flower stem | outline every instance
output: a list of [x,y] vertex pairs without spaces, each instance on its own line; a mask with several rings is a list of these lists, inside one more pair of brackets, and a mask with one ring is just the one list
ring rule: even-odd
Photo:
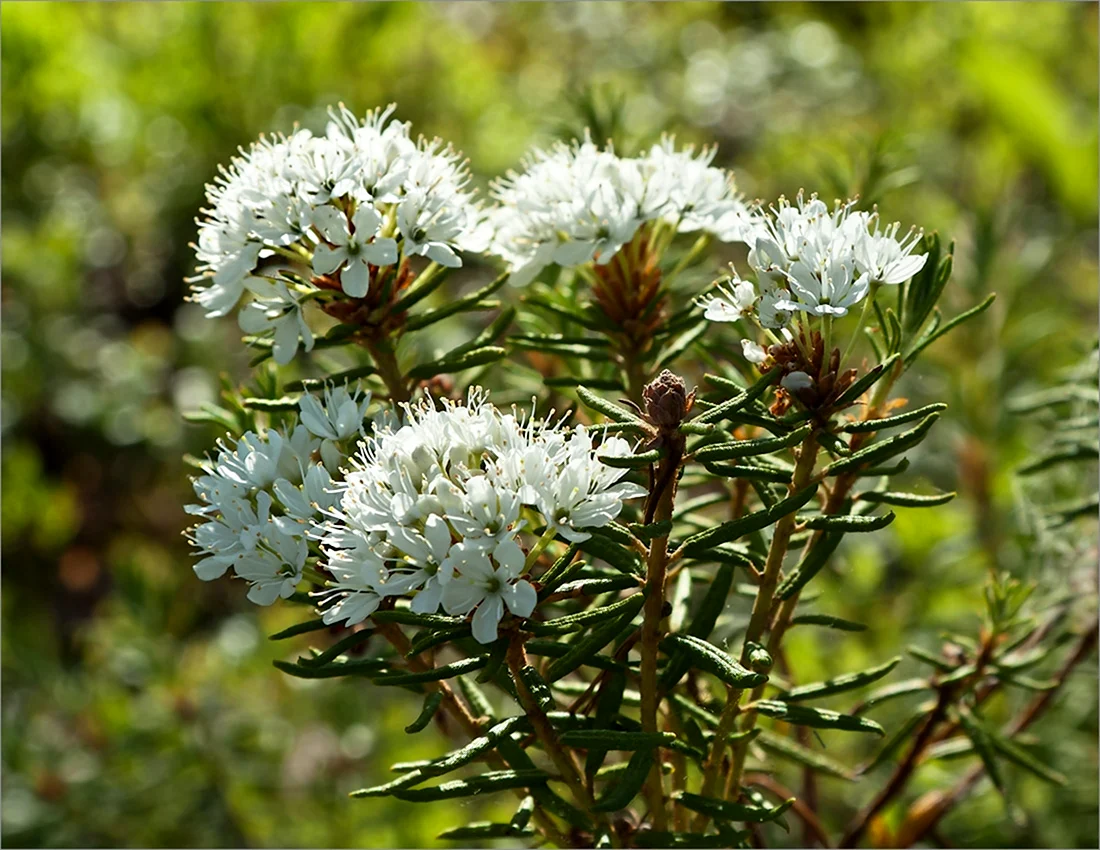
[[547,527],[543,534],[532,548],[527,555],[521,575],[525,574],[537,563],[538,559],[548,546],[556,537],[556,529],[552,527]]
[[[746,632],[740,661],[744,665],[748,665],[749,643],[758,643],[770,620],[774,595],[796,520],[796,513],[792,512],[781,518],[776,525]],[[722,715],[718,732],[713,740],[704,777],[703,796],[712,796],[716,785],[728,736],[737,717],[744,709],[738,705],[741,693],[731,694]],[[816,431],[811,431],[801,445],[797,462],[789,487],[791,495],[808,485],[812,474],[818,451]],[[748,743],[746,738],[734,743],[730,774],[727,778],[727,798],[739,796],[739,785]],[[741,731],[750,731],[755,724],[756,712],[748,710]],[[694,829],[701,832],[705,827],[709,817],[701,814],[696,818]],[[763,686],[753,691],[752,701],[758,699]]]
[[381,343],[371,341],[366,344],[375,363],[378,375],[388,389],[392,402],[396,404],[409,401],[412,397],[407,381],[399,369],[394,351],[388,340]]
[[844,351],[840,360],[841,368],[852,352],[862,331],[879,288],[879,284],[876,283],[871,285],[870,290],[864,301],[864,305],[861,312],[857,326],[851,337],[849,342]]

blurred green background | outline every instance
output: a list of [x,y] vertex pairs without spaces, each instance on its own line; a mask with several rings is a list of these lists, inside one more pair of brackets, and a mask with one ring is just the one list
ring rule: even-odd
[[[584,126],[585,102],[627,142],[648,143],[665,130],[719,146],[719,157],[752,198],[815,189],[828,198],[855,192],[880,204],[885,217],[934,229],[957,242],[955,276],[944,297],[950,315],[996,289],[1001,297],[983,318],[937,344],[900,389],[916,400],[947,400],[952,407],[912,474],[961,497],[934,511],[901,510],[891,530],[843,553],[843,574],[821,579],[830,612],[873,623],[862,635],[792,635],[791,655],[809,676],[868,666],[917,641],[934,648],[944,628],[973,629],[987,567],[1028,574],[1033,553],[1020,528],[1014,470],[1043,439],[1043,429],[1006,411],[1011,394],[1046,386],[1088,350],[1097,321],[1097,6],[1090,3],[566,3],[422,4],[5,3],[2,24],[3,827],[4,846],[426,846],[439,831],[480,813],[458,806],[415,807],[388,800],[348,801],[346,791],[385,780],[389,762],[438,755],[448,746],[435,730],[403,736],[419,702],[350,681],[301,682],[277,673],[270,661],[299,649],[265,640],[301,612],[250,606],[239,583],[196,581],[181,533],[189,490],[182,452],[202,453],[218,434],[183,422],[180,413],[216,396],[220,372],[243,378],[248,362],[233,320],[209,321],[183,298],[197,211],[216,166],[263,131],[323,126],[325,106],[341,100],[358,113],[393,100],[417,131],[450,139],[469,156],[480,183],[514,165],[528,146]],[[1072,778],[1068,791],[1010,774],[1029,822],[1013,828],[994,794],[980,787],[940,828],[947,846],[1097,846],[1096,663],[1091,660],[1036,729],[1037,753]],[[1050,580],[1070,586],[1095,559],[1095,522],[1076,529],[1076,563],[1061,557]],[[823,790],[844,804],[823,817],[835,827],[883,781],[879,773],[855,785]],[[921,769],[915,792],[948,781],[968,765],[953,760]],[[830,736],[832,755],[856,760],[866,744]]]

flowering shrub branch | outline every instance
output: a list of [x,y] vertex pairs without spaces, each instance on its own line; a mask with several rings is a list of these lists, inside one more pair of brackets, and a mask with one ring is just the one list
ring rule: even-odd
[[[805,592],[848,534],[875,532],[893,522],[893,510],[941,505],[954,494],[917,495],[892,487],[946,406],[911,408],[892,391],[923,350],[952,328],[983,312],[993,297],[945,322],[937,306],[953,262],[935,234],[906,233],[850,200],[830,207],[811,194],[769,206],[745,201],[709,150],[678,149],[669,137],[633,158],[586,140],[537,152],[494,185],[489,208],[474,200],[464,160],[442,141],[414,141],[389,107],[360,120],[340,106],[321,137],[304,130],[256,142],[208,188],[209,207],[200,223],[194,297],[215,318],[234,310],[256,356],[257,384],[199,415],[230,429],[195,479],[195,573],[205,581],[233,572],[260,606],[282,601],[313,609],[315,617],[273,638],[339,636],[278,669],[307,679],[353,676],[425,693],[410,735],[436,721],[454,736],[457,750],[400,768],[397,779],[353,794],[428,802],[510,790],[521,800],[511,821],[465,825],[442,834],[449,839],[528,838],[561,846],[654,847],[749,846],[751,832],[794,813],[821,844],[829,841],[817,808],[814,775],[857,773],[813,748],[811,732],[887,734],[866,712],[884,700],[935,693],[878,758],[909,748],[887,783],[840,837],[853,847],[930,751],[965,737],[999,788],[999,760],[1007,759],[1053,782],[1059,777],[981,719],[981,699],[1003,684],[1043,689],[1019,674],[1046,645],[1026,610],[1027,594],[1006,578],[990,581],[987,622],[977,642],[961,638],[945,656],[910,650],[935,670],[929,677],[879,687],[846,713],[816,706],[816,700],[867,688],[892,672],[899,658],[822,682],[800,682],[783,640],[792,627],[864,628],[813,609]],[[459,346],[412,364],[406,337],[468,311],[496,311],[486,328]],[[551,397],[504,411],[473,381],[462,390],[455,375],[493,365],[491,381],[507,389],[522,360],[537,370]],[[715,241],[744,243],[749,271],[690,288]],[[466,295],[446,294],[447,272],[478,252],[502,262],[505,272]],[[774,758],[804,768],[803,800],[756,768]],[[359,365],[334,373],[315,355],[328,348],[348,351]],[[898,834],[914,841],[928,829],[914,814]],[[283,382],[279,370],[300,366],[322,375]],[[566,402],[569,414],[541,413],[552,397]],[[701,392],[676,372],[702,376]]]

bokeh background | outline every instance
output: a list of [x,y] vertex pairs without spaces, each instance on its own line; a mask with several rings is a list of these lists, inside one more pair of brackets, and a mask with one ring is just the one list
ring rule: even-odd
[[[377,4],[5,3],[2,15],[3,841],[5,846],[422,846],[476,812],[440,804],[420,809],[389,800],[348,801],[346,791],[385,780],[390,761],[436,756],[447,746],[434,730],[403,736],[415,704],[353,681],[302,682],[277,673],[270,662],[297,649],[265,640],[298,612],[250,606],[239,583],[196,581],[182,537],[189,489],[181,454],[204,452],[218,435],[213,426],[186,424],[181,414],[217,397],[219,376],[244,377],[248,362],[233,320],[210,321],[184,299],[196,215],[217,165],[263,131],[323,126],[325,106],[341,100],[358,113],[393,100],[418,131],[452,140],[468,154],[480,182],[514,165],[527,147],[593,123],[628,146],[652,142],[663,130],[719,146],[719,157],[753,198],[817,188],[826,198],[858,192],[894,217],[957,240],[955,276],[944,298],[950,314],[997,290],[1000,299],[984,317],[935,345],[907,385],[913,396],[952,404],[917,473],[961,497],[934,511],[901,511],[891,530],[844,552],[842,575],[822,579],[834,613],[873,624],[861,635],[791,637],[799,666],[821,674],[873,664],[913,641],[934,647],[945,628],[973,629],[988,568],[1027,573],[1032,552],[1019,519],[1020,485],[1014,471],[1044,440],[1043,424],[1011,414],[1006,399],[1047,385],[1088,351],[1097,322],[1097,5],[1090,3],[401,3]],[[1034,732],[1036,752],[1071,777],[1069,789],[1055,790],[1015,770],[1009,775],[1028,822],[1013,827],[994,793],[983,787],[944,821],[938,839],[948,846],[1097,846],[1096,663],[1089,661]],[[825,819],[838,825],[870,792],[876,777],[827,793],[844,804]],[[967,765],[945,760],[921,769],[915,792],[948,781]],[[1095,522],[1077,529],[1081,562],[1095,561]],[[832,755],[857,758],[863,751],[838,737]],[[1070,583],[1063,558],[1045,580]]]

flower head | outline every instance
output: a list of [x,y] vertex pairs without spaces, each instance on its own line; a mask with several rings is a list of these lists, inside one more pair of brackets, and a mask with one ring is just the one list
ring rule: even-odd
[[[483,643],[495,639],[497,625],[506,610],[519,617],[529,616],[535,604],[534,588],[521,577],[527,565],[519,535],[536,519],[571,541],[587,538],[585,529],[604,525],[620,513],[623,500],[644,494],[644,489],[620,480],[626,472],[599,462],[592,440],[582,427],[567,435],[559,423],[503,413],[487,402],[484,392],[474,389],[464,405],[447,401],[406,406],[403,421],[377,425],[363,443],[339,489],[339,502],[317,526],[326,566],[338,579],[325,594],[327,622],[345,621],[345,612],[364,619],[385,596],[411,596],[411,609],[428,614],[442,608],[453,615],[473,613],[474,636]],[[625,441],[605,440],[599,452],[630,453]],[[362,604],[350,604],[348,596],[364,595]]]

